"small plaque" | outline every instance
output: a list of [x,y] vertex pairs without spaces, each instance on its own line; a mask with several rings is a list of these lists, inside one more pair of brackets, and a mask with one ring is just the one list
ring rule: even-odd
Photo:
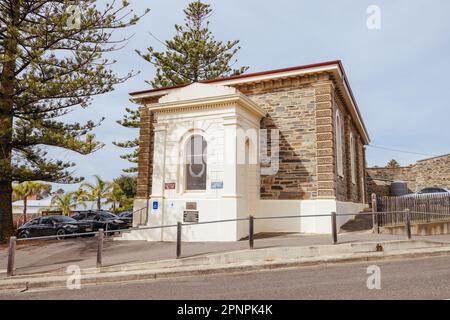
[[159,205],[158,202],[159,201],[153,201],[152,206],[153,210],[158,210]]
[[186,210],[197,210],[197,202],[187,202],[186,205]]
[[184,211],[183,216],[183,222],[188,223],[198,223],[199,221],[199,211]]
[[214,181],[216,182],[211,182],[211,189],[223,189],[223,181]]
[[165,190],[175,190],[176,188],[176,183],[165,183]]

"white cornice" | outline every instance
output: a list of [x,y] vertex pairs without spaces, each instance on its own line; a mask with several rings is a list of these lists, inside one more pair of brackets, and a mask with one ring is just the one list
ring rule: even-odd
[[260,117],[264,117],[267,113],[262,109],[255,103],[247,97],[241,93],[236,93],[234,94],[188,100],[171,102],[163,103],[159,103],[149,104],[145,106],[151,111],[158,112],[174,112],[182,110],[184,111],[187,110],[207,108],[211,108],[221,106],[226,106],[230,105],[235,104],[239,105],[252,113]]

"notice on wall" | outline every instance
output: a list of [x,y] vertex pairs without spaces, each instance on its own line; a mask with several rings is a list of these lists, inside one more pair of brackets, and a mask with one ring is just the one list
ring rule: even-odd
[[197,202],[187,202],[186,205],[186,210],[197,210]]
[[165,190],[175,190],[176,188],[176,184],[175,182],[171,182],[169,183],[165,183]]
[[211,182],[211,189],[215,189],[215,190],[219,189],[223,189],[223,181],[215,181]]
[[184,211],[183,216],[183,222],[186,223],[198,223],[199,221],[199,211]]

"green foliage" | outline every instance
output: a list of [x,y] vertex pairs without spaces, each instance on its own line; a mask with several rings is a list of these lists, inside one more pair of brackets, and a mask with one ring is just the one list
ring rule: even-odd
[[[84,155],[92,153],[104,145],[96,140],[92,132],[104,119],[82,123],[67,123],[67,117],[64,121],[60,118],[67,115],[77,107],[85,108],[91,105],[92,97],[112,91],[115,85],[123,82],[133,76],[133,72],[119,76],[111,70],[111,66],[115,61],[108,60],[105,55],[121,48],[128,39],[113,39],[113,31],[136,24],[140,17],[132,14],[127,1],[111,5],[97,6],[97,0],[66,1],[62,0],[37,0],[31,1],[1,0],[0,5],[0,187],[8,193],[12,181],[48,181],[64,183],[75,183],[83,179],[72,176],[74,163],[49,158],[46,151],[50,147],[63,148]],[[11,205],[0,204],[0,242],[4,240],[13,233]],[[69,9],[69,5],[75,5],[80,14],[78,20]]]
[[100,210],[103,204],[102,200],[107,198],[109,194],[113,191],[113,183],[104,180],[97,175],[94,175],[95,183],[85,182],[81,184],[80,189],[77,193],[78,197],[83,199],[84,197],[91,201],[95,201],[97,205],[97,209]]
[[49,195],[52,189],[51,185],[35,181],[27,181],[13,186],[13,199],[19,199],[23,200],[23,220],[25,224],[27,217],[27,201],[31,196],[35,196],[39,199],[43,198]]
[[83,202],[79,200],[75,192],[69,192],[67,193],[61,192],[58,193],[54,194],[52,198],[51,205],[58,210],[62,211],[63,215],[69,216],[72,211],[76,209],[78,205],[86,206]]
[[389,168],[399,168],[400,166],[400,164],[394,159],[393,159],[389,161],[386,167]]
[[[137,54],[156,67],[156,75],[153,80],[148,82],[153,88],[157,88],[185,84],[227,76],[242,74],[249,68],[245,66],[234,70],[233,66],[237,63],[235,56],[240,49],[238,40],[224,42],[216,40],[209,28],[209,18],[213,12],[210,5],[195,0],[184,10],[185,20],[183,25],[175,25],[176,34],[173,38],[164,42],[165,51],[159,52],[150,46],[145,53],[137,50]],[[127,160],[133,164],[137,163],[139,141],[135,139],[121,143],[115,143],[117,146],[134,150],[120,158]],[[139,128],[139,111],[127,107],[124,119],[118,123],[127,128]],[[123,171],[128,172],[137,172],[136,165]]]
[[113,182],[117,184],[121,189],[124,193],[126,197],[130,198],[134,198],[136,195],[137,184],[137,180],[136,176],[124,175],[119,176],[121,177],[116,178]]

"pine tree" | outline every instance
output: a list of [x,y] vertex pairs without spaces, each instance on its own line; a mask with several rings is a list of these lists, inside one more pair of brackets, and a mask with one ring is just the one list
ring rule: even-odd
[[34,181],[38,180],[65,183],[79,182],[81,178],[73,177],[73,164],[49,158],[47,154],[48,147],[57,147],[67,149],[84,155],[92,153],[103,146],[91,132],[102,121],[82,123],[69,123],[60,119],[77,107],[87,108],[90,104],[93,96],[113,91],[114,85],[126,81],[133,73],[117,76],[110,68],[114,62],[105,58],[104,54],[120,49],[126,39],[115,39],[111,36],[114,30],[125,28],[136,23],[140,17],[132,14],[126,0],[116,5],[106,5],[100,10],[96,5],[96,0],[80,0],[76,1],[60,0],[0,0],[0,241],[6,241],[13,233],[11,196],[12,192],[12,182]]
[[[190,83],[232,75],[238,75],[244,73],[249,67],[233,68],[237,61],[234,57],[240,49],[238,40],[225,42],[217,41],[210,30],[208,18],[211,16],[212,10],[209,4],[205,4],[200,1],[196,1],[189,4],[184,11],[185,15],[184,25],[175,25],[176,35],[171,39],[164,42],[165,51],[161,52],[156,51],[153,47],[149,47],[144,54],[137,49],[137,54],[156,67],[156,75],[152,81],[146,81],[154,88],[158,88]],[[139,140],[136,139],[124,142],[116,142],[115,145],[134,150],[130,153],[121,156],[133,164],[137,163]],[[127,108],[125,118],[117,123],[128,128],[139,128],[139,110]],[[127,172],[137,172],[136,166],[123,170]]]

